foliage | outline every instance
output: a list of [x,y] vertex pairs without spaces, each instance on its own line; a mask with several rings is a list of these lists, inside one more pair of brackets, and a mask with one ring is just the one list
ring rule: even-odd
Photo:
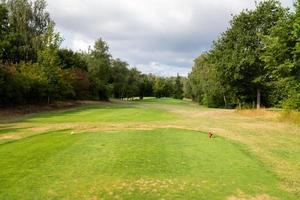
[[110,93],[110,88],[108,84],[108,82],[110,78],[111,59],[111,55],[109,53],[109,48],[106,42],[101,39],[100,39],[95,42],[94,47],[94,48],[90,50],[89,54],[86,56],[87,58],[89,77],[91,81],[90,83],[91,83],[90,87],[91,87],[92,96],[98,99],[103,100],[108,100]]
[[46,10],[46,5],[47,5],[45,0],[37,0],[33,1],[29,0],[8,0],[5,2],[5,6],[8,11],[8,15],[9,31],[6,37],[6,41],[8,44],[5,49],[5,57],[8,61],[16,63],[22,61],[36,61],[38,52],[42,47],[43,43],[43,35],[47,33],[49,25],[54,23],[50,18],[49,14]]
[[154,96],[153,88],[154,82],[155,77],[150,74],[151,75],[146,75],[142,74],[140,78],[139,92],[139,96],[141,100],[142,99],[145,97],[150,97]]
[[292,13],[281,6],[279,1],[273,0],[268,0],[257,3],[255,10],[244,10],[238,15],[233,17],[229,27],[213,45],[211,50],[207,53],[203,54],[196,59],[193,70],[189,75],[188,81],[186,85],[186,95],[192,97],[193,100],[210,107],[255,107],[260,108],[261,104],[264,106],[278,106],[289,105],[289,107],[298,108],[298,99],[300,78],[300,70],[299,70],[297,45],[300,35],[297,35],[300,31],[297,19],[299,14],[298,3],[296,6],[296,12]]
[[83,56],[83,55],[78,52],[75,52],[70,49],[59,49],[58,52],[57,51],[60,61],[60,65],[62,69],[72,69],[76,68],[80,69],[84,71],[87,71],[87,63]]
[[184,93],[183,89],[183,85],[181,77],[178,75],[177,76],[175,81],[174,94],[174,98],[177,99],[181,99],[182,101],[183,97],[183,93]]

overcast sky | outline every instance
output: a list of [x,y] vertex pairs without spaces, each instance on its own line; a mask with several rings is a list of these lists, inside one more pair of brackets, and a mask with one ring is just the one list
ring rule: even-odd
[[[119,58],[136,67],[144,73],[152,73],[165,76],[172,76],[177,74],[186,75],[190,72],[194,59],[203,52],[209,49],[212,43],[218,36],[222,32],[228,27],[230,19],[232,18],[231,14],[236,14],[246,8],[253,8],[255,5],[254,0],[48,0],[48,9],[53,19],[55,20],[57,28],[64,38],[63,46],[75,50],[86,50],[96,39],[101,37],[109,43],[111,53],[115,58]],[[292,7],[294,0],[282,0],[282,5]]]

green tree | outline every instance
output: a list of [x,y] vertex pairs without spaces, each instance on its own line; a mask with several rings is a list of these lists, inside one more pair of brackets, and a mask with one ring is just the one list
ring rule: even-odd
[[237,16],[235,16],[231,22],[231,26],[214,45],[212,52],[214,61],[218,72],[222,73],[222,79],[231,90],[235,92],[238,105],[242,102],[250,104],[256,100],[257,108],[260,108],[261,102],[261,96],[264,96],[263,103],[267,103],[268,85],[268,71],[265,67],[265,63],[260,56],[264,47],[262,39],[264,35],[268,35],[270,30],[284,15],[286,11],[280,4],[279,1],[273,0],[269,0],[258,3],[255,10],[246,10]]
[[153,83],[154,77],[150,74],[151,75],[147,75],[143,74],[142,76],[141,74],[141,81],[139,87],[139,96],[141,100],[145,97],[150,97],[154,96],[153,91]]
[[5,4],[8,11],[8,19],[10,26],[10,34],[7,39],[10,41],[11,45],[6,51],[7,59],[12,62],[29,61],[36,61],[38,52],[42,48],[43,42],[43,35],[47,33],[50,25],[55,23],[50,19],[50,15],[46,10],[46,1],[44,0],[28,1],[30,0],[7,0]]
[[271,97],[271,101],[276,105],[283,105],[288,108],[299,108],[300,100],[300,64],[299,60],[300,56],[299,40],[300,36],[300,15],[299,0],[296,5],[296,13],[291,13],[287,12],[275,26],[270,29],[270,34],[263,37],[264,47],[264,51],[261,55],[261,59],[266,63],[266,67],[269,71],[270,87],[272,88]]
[[5,5],[0,3],[0,61],[4,59],[5,59],[5,50],[9,45],[8,40],[7,42],[8,33],[9,35],[8,11],[5,6]]
[[44,47],[38,52],[38,56],[37,63],[42,69],[46,75],[48,83],[47,92],[47,98],[48,104],[54,100],[74,97],[74,89],[72,86],[74,78],[70,72],[62,69],[60,65],[60,61],[58,53],[59,47],[62,40],[59,34],[55,32],[54,28],[54,24],[50,24],[47,33],[43,35],[42,42]]
[[126,90],[128,82],[129,74],[128,64],[127,63],[120,60],[120,59],[116,59],[112,61],[112,67],[111,71],[112,79],[111,81],[113,86],[113,95],[115,98],[119,98],[122,99],[126,97]]
[[226,90],[226,86],[224,82],[222,85],[222,77],[221,79],[222,74],[217,70],[214,59],[213,54],[208,53],[204,53],[197,58],[194,62],[194,67],[193,65],[192,71],[189,75],[188,84],[190,94],[193,100],[209,107],[230,107],[232,103],[231,101],[232,95],[229,95],[231,90]]
[[111,56],[109,52],[109,48],[107,44],[104,40],[100,39],[98,39],[95,43],[93,49],[90,49],[90,51],[87,57],[88,68],[90,81],[91,83],[91,91],[93,96],[101,100],[108,100],[110,93],[111,87],[110,89],[109,81],[111,77]]
[[183,85],[181,77],[177,74],[176,81],[175,79],[174,92],[175,90],[174,97],[176,99],[183,99],[183,92],[184,94],[183,89]]
[[60,65],[62,69],[71,69],[78,68],[84,71],[87,71],[87,63],[83,56],[78,52],[74,52],[73,50],[69,49],[60,49],[58,50],[58,54],[60,61]]
[[141,78],[140,80],[141,75],[141,71],[140,73],[136,68],[133,68],[129,70],[129,74],[127,82],[126,95],[127,98],[131,98],[132,99],[139,96],[139,89]]

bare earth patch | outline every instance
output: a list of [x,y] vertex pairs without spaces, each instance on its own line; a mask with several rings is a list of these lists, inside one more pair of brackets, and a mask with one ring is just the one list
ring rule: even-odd
[[[184,181],[180,181],[172,179],[165,179],[145,178],[141,178],[136,180],[116,180],[110,183],[104,184],[104,191],[103,196],[109,197],[109,199],[123,199],[117,194],[124,194],[128,198],[133,197],[137,193],[144,195],[147,194],[153,194],[159,199],[169,199],[168,196],[171,193],[181,193],[192,188],[199,190],[202,186],[201,184],[189,183]],[[99,186],[96,184],[90,188],[89,193],[92,194],[96,192]],[[89,199],[91,198],[86,198]]]
[[227,200],[278,200],[278,198],[272,197],[268,195],[264,194],[259,195],[255,196],[250,196],[245,194],[241,191],[239,189],[238,193],[239,194],[235,196],[235,195],[228,197]]
[[17,140],[23,138],[16,134],[9,134],[11,135],[6,135],[0,136],[0,140]]

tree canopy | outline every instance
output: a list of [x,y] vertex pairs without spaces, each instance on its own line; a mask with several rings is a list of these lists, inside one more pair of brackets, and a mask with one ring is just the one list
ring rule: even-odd
[[298,48],[297,44],[300,38],[297,31],[299,31],[299,1],[296,5],[296,11],[292,12],[287,9],[282,7],[279,1],[275,0],[268,0],[257,3],[255,10],[245,10],[233,17],[229,28],[214,43],[210,51],[199,56],[196,60],[192,71],[189,75],[187,86],[186,95],[190,96],[196,101],[202,104],[213,107],[255,107],[260,108],[261,105],[266,106],[287,106],[293,108],[299,108],[299,80]]

